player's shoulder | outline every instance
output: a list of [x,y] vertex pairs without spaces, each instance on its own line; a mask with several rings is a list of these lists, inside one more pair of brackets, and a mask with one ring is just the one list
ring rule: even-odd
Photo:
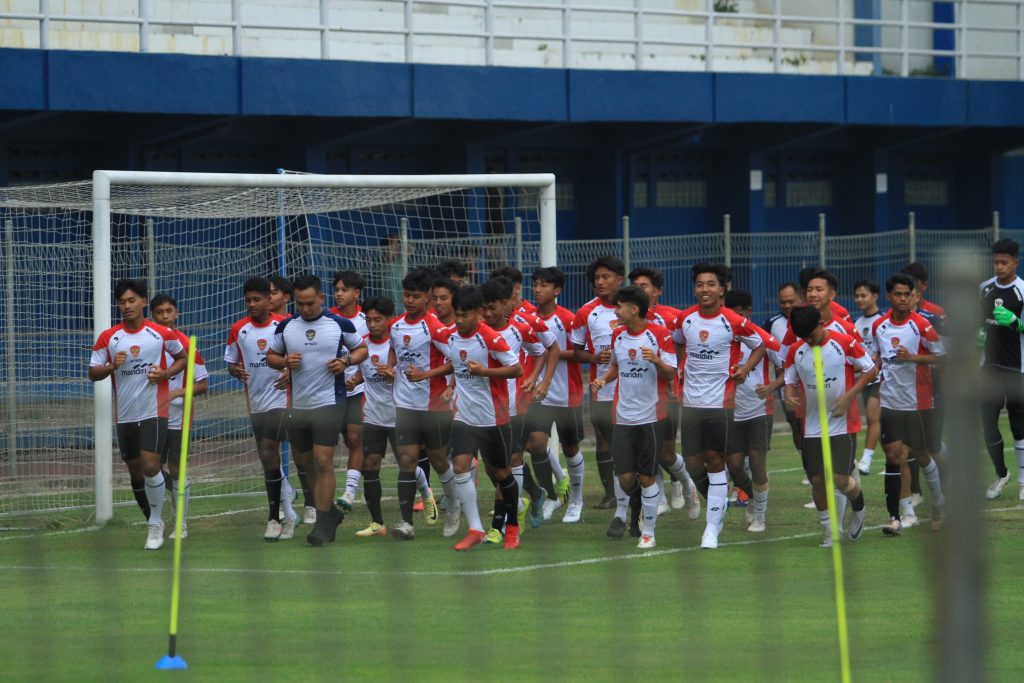
[[476,334],[484,343],[489,348],[503,347],[508,348],[507,343],[501,333],[496,330],[485,323],[481,322],[478,326]]
[[780,311],[772,315],[767,318],[764,323],[763,328],[769,331],[780,319],[785,317],[783,313]]
[[884,324],[891,319],[891,310],[878,316],[871,325],[872,332],[876,331]]
[[829,333],[828,339],[837,343],[845,353],[856,352],[860,347],[856,338],[852,335],[830,330]]
[[852,319],[847,309],[834,300],[829,304],[834,316],[852,322]]
[[229,337],[237,337],[246,326],[253,324],[253,320],[249,315],[234,322],[229,331]]
[[802,356],[805,352],[807,347],[805,340],[801,339],[796,339],[792,344],[788,346],[788,350],[786,355],[785,364],[787,366],[794,364],[798,356]]
[[179,331],[170,329],[170,328],[147,319],[143,325],[143,329],[150,333],[159,337],[166,341],[181,341],[181,334]]
[[585,320],[597,307],[600,302],[596,296],[584,304],[576,311],[576,320]]
[[355,326],[352,321],[342,315],[329,311],[323,314],[322,318],[333,322],[340,328],[342,332],[349,333],[354,333],[357,331]]
[[574,312],[563,306],[557,305],[554,312],[554,317],[556,317],[565,325],[571,324],[575,316]]
[[123,323],[119,323],[105,330],[98,336],[98,346],[109,342],[112,337],[125,329]]
[[699,315],[699,306],[695,304],[685,309],[682,309],[676,319],[681,322],[688,319],[691,319],[695,316]]

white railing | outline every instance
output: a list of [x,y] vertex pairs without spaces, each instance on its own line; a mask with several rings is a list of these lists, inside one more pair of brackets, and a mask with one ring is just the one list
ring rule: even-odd
[[[855,18],[852,0],[459,0],[103,0],[10,0],[0,3],[0,46],[159,52],[507,66],[838,74],[949,75],[964,78],[1024,79],[1024,8],[1020,0],[973,0],[956,2],[951,23],[933,21],[933,3],[920,0],[881,0],[879,17]],[[949,38],[949,49],[934,49],[935,32]]]

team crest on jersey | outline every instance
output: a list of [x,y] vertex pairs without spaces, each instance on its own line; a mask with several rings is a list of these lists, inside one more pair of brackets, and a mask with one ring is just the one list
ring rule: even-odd
[[378,364],[379,362],[379,356],[375,354],[370,357],[371,362],[374,364]]
[[709,331],[707,330],[700,330],[699,333],[699,338],[701,342],[706,342],[709,337]]
[[636,358],[637,352],[636,354],[636,349],[632,348],[628,349],[628,356],[631,361],[635,360]]
[[403,345],[407,347],[410,345],[411,341],[411,336],[409,335],[403,335]]
[[894,348],[899,346],[900,342],[900,338],[898,337],[893,337],[891,341],[892,345]]
[[137,357],[138,357],[141,351],[141,347],[138,345],[132,345],[130,348],[130,352],[132,356]]
[[1004,300],[1001,298],[996,298],[994,301],[994,306],[999,307],[1003,306]]
[[609,321],[609,325],[610,329],[614,330],[622,326],[622,323],[616,318],[614,318]]
[[260,351],[265,351],[267,346],[267,340],[263,338],[257,340],[257,346]]
[[468,354],[466,350],[460,350],[459,353],[459,357],[461,361],[465,362],[468,356]]
[[311,341],[315,338],[316,334],[316,331],[312,329],[306,331],[306,335],[307,339]]

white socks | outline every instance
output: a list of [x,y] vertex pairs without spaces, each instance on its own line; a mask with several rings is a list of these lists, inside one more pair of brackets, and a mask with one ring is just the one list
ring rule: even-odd
[[567,458],[567,464],[569,469],[570,489],[570,503],[582,503],[583,495],[582,490],[585,468],[583,455],[578,453],[574,456]]
[[347,469],[346,474],[345,494],[350,494],[352,498],[354,498],[361,480],[362,475],[360,470],[352,469]]
[[724,519],[728,494],[728,476],[726,471],[712,473],[708,473],[709,486],[707,500],[706,520],[708,525],[714,527],[716,531],[720,528]]
[[766,512],[769,495],[768,489],[761,491],[756,489],[753,491],[752,502],[754,509],[754,514],[757,519],[764,520]]
[[654,535],[654,532],[657,518],[658,502],[662,494],[660,486],[656,483],[648,487],[641,488],[642,516],[642,534],[647,535]]
[[520,465],[521,466],[515,466],[511,468],[512,475],[517,485],[517,489],[520,493],[520,501],[523,494],[524,466]]
[[[922,469],[926,483],[932,495],[932,502],[933,506],[943,506],[945,502],[941,484],[938,465],[933,458],[927,466]],[[1024,474],[1024,468],[1020,471]]]
[[[456,476],[450,462],[449,463],[446,471],[439,474],[439,478],[445,495],[449,500],[454,500],[458,499],[456,489]],[[464,475],[469,478],[472,478],[472,470]],[[419,481],[416,483],[419,485]],[[475,492],[474,497],[475,500]]]
[[677,453],[676,458],[673,464],[669,466],[669,471],[680,481],[688,484],[692,484],[691,478],[686,468],[684,460],[681,455]]
[[624,521],[628,521],[628,512],[629,496],[622,488],[618,477],[616,475],[613,479],[614,491],[616,499],[616,507],[614,516]]
[[416,466],[415,470],[416,474],[416,486],[422,497],[429,497],[431,490],[424,472],[422,468]]
[[912,503],[912,498],[908,497],[909,498],[901,498],[899,502],[901,516],[904,515],[915,515],[914,510]]
[[1018,481],[1020,484],[1024,484],[1024,441],[1018,441],[1014,440],[1014,450],[1018,466]]
[[162,521],[162,512],[165,490],[165,483],[162,471],[155,476],[151,477],[145,476],[146,495],[150,508],[149,525],[159,525]]
[[837,520],[839,528],[843,529],[843,522],[848,501],[848,500],[845,494],[837,488],[834,488],[833,492],[835,497]]
[[455,490],[455,495],[461,504],[469,528],[483,533],[483,527],[481,522],[477,505],[477,494],[475,485],[473,481],[471,472],[454,475],[452,485]]
[[548,452],[548,457],[552,470],[556,482],[560,482],[566,477],[566,473],[560,463],[557,453],[549,447]]

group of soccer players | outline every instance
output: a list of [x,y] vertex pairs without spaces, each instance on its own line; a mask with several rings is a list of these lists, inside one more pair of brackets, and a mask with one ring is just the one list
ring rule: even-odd
[[[417,510],[432,527],[444,512],[442,536],[454,537],[465,519],[467,532],[454,549],[490,543],[516,549],[524,523],[537,528],[564,505],[563,523],[578,523],[583,515],[584,366],[589,369],[589,415],[603,496],[594,508],[612,511],[606,536],[620,540],[628,531],[641,548],[654,548],[658,514],[688,506],[691,520],[707,505],[701,548],[717,548],[729,499],[729,481],[745,505],[749,533],[765,531],[769,491],[767,460],[778,393],[824,530],[822,546],[832,545],[827,508],[828,486],[834,487],[847,537],[856,541],[864,530],[865,500],[859,475],[868,474],[878,441],[885,455],[884,492],[889,521],[882,530],[892,537],[917,524],[920,472],[931,494],[931,528],[943,525],[941,380],[943,310],[925,299],[929,274],[921,264],[910,264],[883,283],[890,310],[879,310],[880,286],[866,279],[853,292],[862,316],[855,323],[836,301],[837,278],[826,269],[808,268],[778,289],[780,312],[761,327],[751,322],[751,294],[732,286],[731,272],[722,264],[700,263],[691,268],[695,303],[681,310],[661,303],[665,275],[654,268],[636,268],[627,274],[620,258],[598,257],[585,271],[595,297],[574,314],[558,304],[566,276],[553,266],[532,273],[534,304],[521,298],[523,274],[513,267],[498,268],[479,287],[467,283],[467,268],[456,261],[410,271],[402,281],[402,301],[364,296],[365,278],[352,270],[334,274],[334,306],[328,309],[324,284],[315,274],[289,279],[250,277],[241,287],[247,314],[229,329],[224,357],[230,375],[242,383],[269,499],[265,540],[291,540],[300,521],[313,527],[306,539],[315,547],[331,543],[361,484],[371,522],[356,537],[387,536],[380,469],[388,448],[397,459],[397,519],[389,534],[400,540],[414,540]],[[149,300],[145,282],[121,279],[114,288],[123,321],[98,337],[88,377],[114,380],[118,442],[138,505],[149,521],[145,549],[162,547],[164,492],[178,482],[182,389],[188,338],[176,328],[177,302],[163,293]],[[1009,412],[1024,496],[1024,282],[1016,277],[1020,246],[1006,239],[992,246],[996,276],[980,289],[986,316],[983,368],[1000,395],[984,402],[985,434],[997,476],[986,495],[997,498],[1009,480],[997,420],[1003,404]],[[282,468],[282,446],[288,441],[304,498],[302,518],[291,508],[294,494]],[[487,529],[478,512],[479,466],[494,485],[493,513]],[[826,482],[818,392],[825,396],[833,478]],[[335,452],[340,439],[348,452],[344,492],[336,498]],[[867,416],[867,442],[858,463],[856,441],[862,428],[860,400]],[[195,374],[195,394],[207,390],[207,374],[200,356]],[[815,379],[814,346],[821,348],[824,387]],[[565,463],[549,444],[555,426]],[[434,473],[445,495],[436,500],[430,481]]]

